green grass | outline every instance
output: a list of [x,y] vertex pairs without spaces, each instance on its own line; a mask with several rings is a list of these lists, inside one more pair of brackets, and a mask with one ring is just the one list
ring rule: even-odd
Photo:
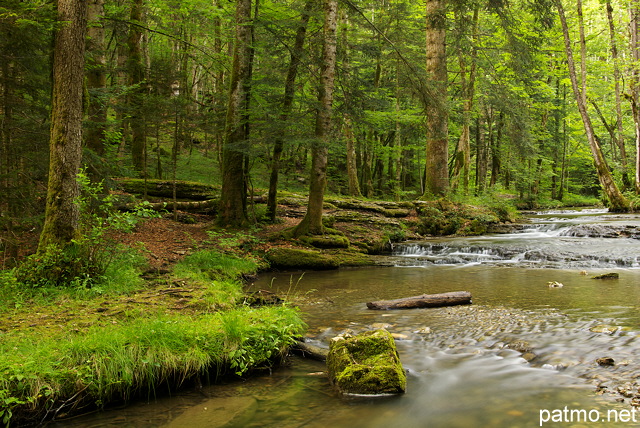
[[[146,291],[134,270],[138,259],[133,253],[124,253],[112,264],[114,271],[106,273],[104,279],[91,289],[80,287],[56,287],[24,288],[16,281],[12,271],[0,272],[0,309],[4,314],[0,337],[0,418],[3,423],[32,424],[54,417],[141,397],[148,398],[165,389],[178,389],[185,381],[202,376],[209,378],[227,374],[241,375],[251,370],[272,365],[305,329],[297,309],[285,305],[257,308],[243,306],[241,275],[255,273],[257,266],[254,261],[207,250],[192,254],[178,264],[168,281],[182,281],[192,298],[183,309],[174,310],[175,298],[156,292],[164,286]],[[25,319],[34,324],[14,329],[13,325]],[[144,302],[152,306],[140,306],[134,302]]]
[[241,258],[229,255],[222,254],[213,250],[203,250],[187,256],[176,265],[174,269],[174,274],[178,276],[182,276],[194,279],[203,279],[226,278],[230,279],[237,278],[244,274],[255,274],[258,268],[256,261],[248,258]]
[[[66,411],[65,406],[98,406],[112,401],[127,400],[139,395],[152,396],[161,385],[178,386],[186,380],[196,376],[216,374],[229,368],[239,375],[258,366],[269,365],[300,335],[304,327],[296,310],[288,307],[251,308],[240,307],[231,311],[188,317],[176,315],[149,319],[139,318],[118,325],[92,328],[87,334],[69,337],[64,333],[56,336],[35,338],[29,335],[17,336],[5,335],[0,346],[0,415],[13,415],[25,420],[27,415],[42,417],[45,412]],[[33,414],[34,407],[40,409]]]

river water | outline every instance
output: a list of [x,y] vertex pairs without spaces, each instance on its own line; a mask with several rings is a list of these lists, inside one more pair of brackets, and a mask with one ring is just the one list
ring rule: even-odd
[[[442,238],[398,244],[384,262],[392,266],[319,272],[265,273],[252,287],[287,295],[298,303],[309,326],[309,342],[326,347],[330,338],[345,331],[357,332],[382,327],[395,334],[401,360],[408,374],[407,392],[400,397],[348,399],[339,396],[327,382],[323,363],[293,357],[288,365],[272,373],[222,385],[205,386],[201,391],[182,391],[173,396],[68,421],[59,426],[108,427],[346,427],[531,427],[555,420],[565,426],[640,426],[640,415],[630,403],[640,399],[636,377],[640,377],[640,216],[609,214],[601,210],[532,213],[529,225],[513,233],[469,238]],[[472,292],[473,304],[456,307],[386,311],[367,310],[368,301],[461,290]],[[597,274],[617,272],[620,279],[608,280],[592,279]],[[615,365],[599,365],[596,359],[612,358]],[[548,287],[549,282],[562,283],[562,287]]]

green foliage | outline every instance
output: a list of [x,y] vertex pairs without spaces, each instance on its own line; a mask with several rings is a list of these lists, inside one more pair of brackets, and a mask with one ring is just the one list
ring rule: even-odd
[[66,247],[51,246],[36,254],[30,256],[16,269],[16,278],[23,285],[36,288],[43,287],[68,286],[78,288],[90,288],[99,283],[108,282],[107,272],[114,274],[132,273],[130,269],[109,269],[113,266],[121,268],[129,261],[131,267],[139,266],[139,257],[135,264],[130,255],[123,255],[119,244],[108,235],[114,231],[126,232],[131,231],[141,218],[158,217],[158,213],[148,208],[144,202],[129,212],[122,212],[115,208],[113,195],[103,193],[102,184],[92,184],[86,174],[80,172],[78,179],[81,189],[81,195],[77,201],[80,211],[80,236]]

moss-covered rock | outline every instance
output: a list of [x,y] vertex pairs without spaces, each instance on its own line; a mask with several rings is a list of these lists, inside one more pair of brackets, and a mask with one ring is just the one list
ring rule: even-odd
[[332,248],[349,248],[349,239],[341,235],[337,235],[331,234],[329,235],[306,235],[298,238],[303,242],[314,247],[319,248],[327,249]]
[[319,251],[313,250],[300,249],[283,247],[277,247],[269,250],[265,256],[271,267],[277,269],[306,269],[321,270],[334,269],[338,268],[340,264],[336,258],[326,255]]
[[331,340],[327,363],[329,378],[341,393],[369,395],[403,393],[406,389],[406,376],[398,355],[394,340],[390,333],[385,330],[375,330],[362,333],[356,336],[338,336]]
[[419,222],[417,226],[417,232],[424,235],[477,235],[486,233],[490,226],[500,223],[500,218],[492,211],[488,208],[462,204],[457,204],[444,199],[433,201],[415,201],[416,207],[419,217]]

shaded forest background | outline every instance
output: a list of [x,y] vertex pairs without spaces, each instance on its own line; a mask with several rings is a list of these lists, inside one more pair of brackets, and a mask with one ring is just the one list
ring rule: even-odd
[[[327,190],[332,193],[395,200],[446,196],[462,199],[480,195],[501,195],[517,200],[520,208],[559,204],[607,202],[608,192],[602,192],[602,174],[611,174],[615,185],[633,202],[639,186],[638,172],[640,48],[637,5],[616,1],[526,1],[426,1],[390,0],[338,1],[334,36],[336,59],[328,135],[323,135],[327,154]],[[196,181],[222,187],[226,147],[240,156],[228,173],[240,178],[241,194],[265,193],[277,176],[276,189],[308,192],[312,154],[318,141],[318,112],[322,110],[322,76],[326,75],[327,13],[320,1],[261,0],[230,2],[215,0],[89,0],[87,11],[82,162],[91,178],[113,187],[115,177],[133,177]],[[19,240],[11,238],[41,228],[44,214],[51,137],[53,35],[66,24],[57,17],[55,3],[37,0],[6,0],[0,8],[0,222],[5,251]],[[236,119],[243,134],[230,138],[231,107],[234,103],[233,80],[240,47],[248,62],[240,83],[244,99]],[[274,221],[273,207],[255,216]],[[445,83],[436,79],[444,69]],[[560,18],[568,23],[564,35]],[[571,62],[578,68],[571,77]]]

